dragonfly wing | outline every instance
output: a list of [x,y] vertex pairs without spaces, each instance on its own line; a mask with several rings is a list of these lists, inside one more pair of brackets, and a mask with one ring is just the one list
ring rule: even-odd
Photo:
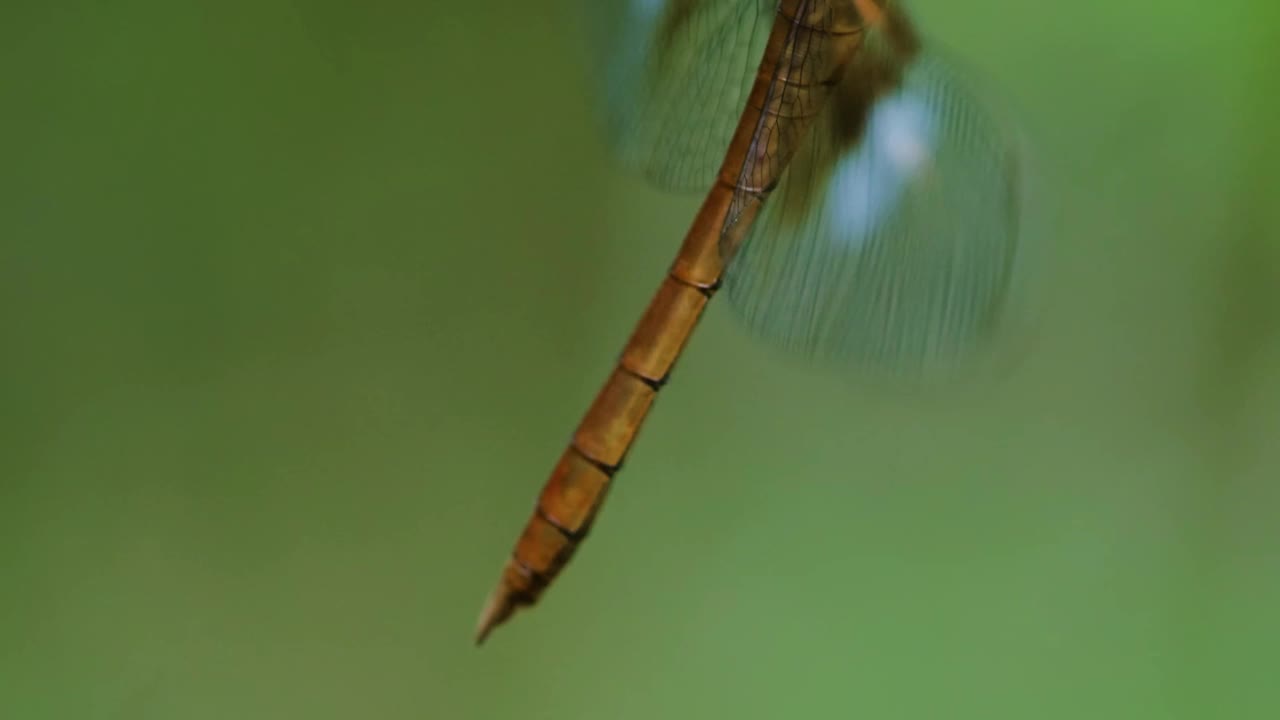
[[1022,195],[1020,157],[1013,135],[950,63],[924,50],[905,67],[895,89],[862,102],[840,102],[848,87],[840,85],[727,270],[725,286],[732,305],[748,326],[769,342],[815,359],[910,375],[956,368],[993,334],[1014,292],[1019,253]]
[[741,114],[774,19],[776,0],[586,0],[584,11],[596,54],[601,60],[594,69],[598,97],[602,99],[607,139],[623,166],[665,189],[705,191],[713,182]]

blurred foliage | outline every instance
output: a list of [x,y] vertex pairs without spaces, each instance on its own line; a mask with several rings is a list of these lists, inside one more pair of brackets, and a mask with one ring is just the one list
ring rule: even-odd
[[539,3],[134,2],[6,3],[0,27],[0,716],[15,718],[673,718],[692,717],[1271,718],[1279,713],[1280,545],[1277,532],[1280,407],[1280,206],[1276,205],[1278,13],[1271,4],[941,2],[913,2],[923,25],[986,73],[1026,121],[1047,186],[1050,259],[1039,339],[1006,382],[909,399],[809,369],[756,344],[715,307],[658,407],[592,538],[545,602],[474,652],[470,625],[538,489],[675,248],[697,199],[665,197],[613,172],[599,143],[575,35]]

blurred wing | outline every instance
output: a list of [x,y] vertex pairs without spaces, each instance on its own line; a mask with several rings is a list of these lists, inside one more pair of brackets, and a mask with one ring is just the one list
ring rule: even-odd
[[586,0],[587,26],[600,62],[594,67],[599,97],[603,99],[607,139],[624,167],[667,189],[705,191],[713,182],[740,117],[774,19],[776,0]]
[[[817,360],[859,365],[906,375],[954,369],[992,334],[1011,295],[1019,242],[1021,204],[1020,159],[1013,138],[948,64],[925,50],[907,66],[897,89],[861,106],[840,102],[841,86],[779,184],[729,268],[725,282],[731,303],[749,327],[770,342]],[[837,138],[853,123],[860,129],[852,146]],[[840,117],[853,106],[859,118]]]

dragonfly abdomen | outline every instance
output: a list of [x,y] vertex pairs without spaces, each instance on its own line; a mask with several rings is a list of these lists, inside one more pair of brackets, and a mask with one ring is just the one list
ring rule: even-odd
[[480,617],[476,639],[480,642],[519,607],[533,604],[565,565],[588,532],[610,486],[653,403],[719,284],[734,250],[798,146],[829,89],[861,42],[860,9],[871,0],[781,0],[756,78],[727,152],[717,181],[709,191],[670,270],[629,339],[613,371],[582,420],[546,485]]
[[717,248],[718,230],[732,196],[731,190],[719,185],[709,193],[674,263],[633,331],[615,367],[575,431],[573,439],[553,471],[504,569],[500,580],[483,611],[477,631],[477,642],[482,642],[492,628],[504,621],[519,607],[533,605],[566,564],[587,533],[654,400],[665,383],[718,284],[723,267]]

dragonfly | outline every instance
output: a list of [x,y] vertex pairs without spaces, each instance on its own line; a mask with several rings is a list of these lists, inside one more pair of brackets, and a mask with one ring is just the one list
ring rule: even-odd
[[597,77],[606,137],[622,165],[662,188],[706,193],[669,270],[546,482],[477,622],[477,645],[519,608],[535,604],[585,539],[638,432],[712,297],[722,288],[745,326],[763,340],[819,362],[920,374],[959,367],[989,344],[1002,325],[1017,284],[1023,210],[1022,157],[1014,134],[970,76],[923,38],[901,3],[893,0],[591,0],[591,27],[603,60]]

